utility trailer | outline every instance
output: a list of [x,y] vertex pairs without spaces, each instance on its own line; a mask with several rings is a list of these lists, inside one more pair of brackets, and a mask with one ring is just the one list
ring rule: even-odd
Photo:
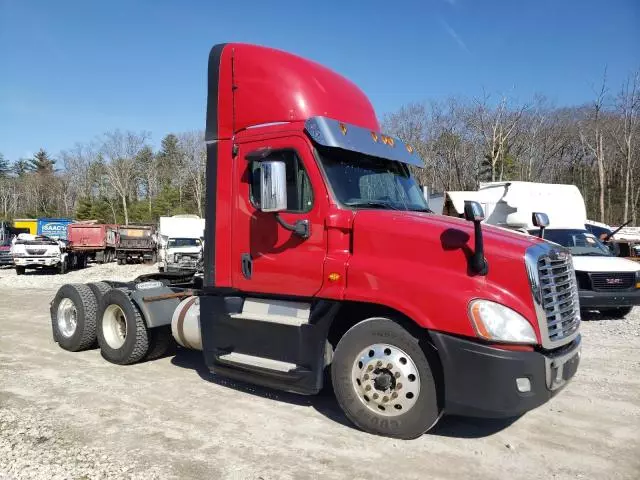
[[202,350],[204,362],[213,374],[307,395],[318,393],[328,380],[346,417],[367,432],[401,438],[414,438],[433,427],[444,413],[490,417],[516,417],[548,401],[568,384],[580,364],[580,319],[574,271],[568,250],[536,238],[481,224],[484,214],[478,202],[466,202],[463,219],[433,215],[408,167],[424,165],[412,146],[380,132],[376,115],[367,97],[351,82],[320,65],[278,50],[243,44],[224,44],[213,47],[209,59],[207,118],[207,163],[204,255],[197,274],[186,278],[170,272],[143,276],[130,283],[105,282],[61,287],[51,305],[53,336],[62,348],[74,351],[91,347],[96,340],[105,359],[116,364],[128,364],[160,355],[174,338],[182,347]]
[[118,264],[137,263],[146,263],[155,264],[157,260],[157,246],[155,236],[155,230],[154,226],[148,225],[120,225],[118,229],[115,256]]

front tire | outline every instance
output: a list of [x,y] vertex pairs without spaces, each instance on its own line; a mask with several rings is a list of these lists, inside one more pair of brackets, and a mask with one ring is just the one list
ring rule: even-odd
[[599,309],[600,312],[603,316],[615,319],[622,319],[631,312],[633,307],[617,307],[619,308]]
[[331,370],[333,388],[338,402],[345,414],[356,426],[369,433],[405,439],[417,438],[435,425],[441,414],[438,404],[435,380],[429,363],[417,339],[391,319],[378,317],[369,319],[355,325],[341,338],[335,350]]
[[17,266],[15,267],[16,273],[16,275],[24,275],[26,271],[26,267],[22,266]]
[[98,341],[103,357],[110,362],[121,365],[125,365],[135,363],[143,359],[149,350],[149,334],[143,318],[138,308],[124,291],[120,289],[112,289],[103,296],[98,317],[97,334]]
[[87,285],[79,284],[68,284],[62,286],[58,291],[51,304],[50,310],[54,340],[65,350],[76,352],[90,348],[96,341],[96,327],[97,303],[93,292]]

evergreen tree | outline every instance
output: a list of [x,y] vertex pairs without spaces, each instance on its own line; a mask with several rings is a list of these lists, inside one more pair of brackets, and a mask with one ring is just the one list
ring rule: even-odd
[[0,178],[5,178],[10,175],[9,174],[11,170],[10,165],[9,167],[9,162],[4,156],[1,152],[0,154]]
[[45,150],[41,148],[36,154],[34,154],[33,158],[28,160],[29,164],[29,169],[35,172],[39,173],[52,174],[54,171],[54,167],[56,160],[52,159],[49,155]]
[[23,176],[30,171],[30,164],[28,159],[26,159],[22,158],[15,162],[12,169],[15,174],[19,177]]
[[174,179],[176,170],[180,164],[181,153],[180,152],[178,137],[175,135],[170,133],[165,136],[161,142],[161,150],[157,153],[158,171],[158,175],[161,188],[170,186],[173,182],[171,181]]

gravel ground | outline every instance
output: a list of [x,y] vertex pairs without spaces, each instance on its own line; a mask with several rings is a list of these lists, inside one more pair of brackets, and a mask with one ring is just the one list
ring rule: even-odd
[[[407,442],[364,434],[350,426],[329,394],[307,398],[239,384],[208,374],[199,353],[180,349],[175,356],[122,368],[103,361],[97,349],[75,354],[61,350],[51,339],[48,304],[59,284],[111,278],[130,279],[153,267],[108,265],[62,275],[31,275],[20,277],[0,269],[0,479],[191,478],[240,479],[360,479],[383,478],[412,479],[436,478],[589,479],[640,479],[640,308],[621,321],[595,317],[583,322],[583,356],[578,374],[566,389],[548,403],[512,423],[445,417],[435,430],[417,440]],[[31,287],[28,295],[14,287],[17,281]]]
[[99,281],[105,279],[117,281],[127,281],[133,279],[139,275],[158,272],[157,265],[134,264],[120,265],[113,262],[107,264],[89,264],[87,268],[79,270],[72,270],[63,275],[49,270],[27,270],[25,275],[16,275],[14,267],[0,267],[0,291],[6,288],[57,289],[65,283],[83,283]]

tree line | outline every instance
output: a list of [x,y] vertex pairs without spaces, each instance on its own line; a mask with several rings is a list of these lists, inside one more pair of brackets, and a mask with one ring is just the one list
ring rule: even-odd
[[640,150],[637,145],[640,134],[640,71],[633,74],[617,89],[610,89],[605,77],[594,93],[593,101],[586,105],[557,108],[541,95],[525,102],[519,102],[507,96],[484,95],[479,98],[452,97],[441,101],[409,104],[383,118],[384,130],[399,137],[417,150],[425,161],[426,168],[413,170],[421,184],[436,192],[477,189],[480,182],[517,180],[539,182],[575,184],[582,192],[590,219],[617,225],[629,220],[638,225],[640,210]]
[[[541,95],[525,102],[519,102],[507,96],[484,95],[479,98],[452,97],[441,101],[409,104],[383,118],[383,130],[411,144],[425,161],[425,169],[413,169],[417,180],[434,191],[475,190],[480,182],[516,180],[576,184],[585,198],[589,218],[616,225],[630,219],[637,226],[640,213],[640,120],[640,72],[635,72],[617,89],[611,89],[604,78],[591,103],[579,106],[557,108]],[[89,143],[79,143],[55,156],[42,149],[31,158],[11,162],[0,154],[0,215],[5,219],[61,216],[112,223],[154,223],[159,216],[183,213],[204,214],[206,150],[202,131],[165,135],[157,152],[150,146],[150,133],[114,130]]]
[[116,130],[105,133],[90,143],[80,143],[54,156],[42,148],[31,158],[10,162],[0,154],[0,214],[4,219],[50,217],[67,217],[80,220],[91,219],[109,223],[155,223],[159,216],[187,213],[204,214],[204,194],[206,158],[203,132],[189,132],[165,135],[157,152],[150,146],[150,133]]

